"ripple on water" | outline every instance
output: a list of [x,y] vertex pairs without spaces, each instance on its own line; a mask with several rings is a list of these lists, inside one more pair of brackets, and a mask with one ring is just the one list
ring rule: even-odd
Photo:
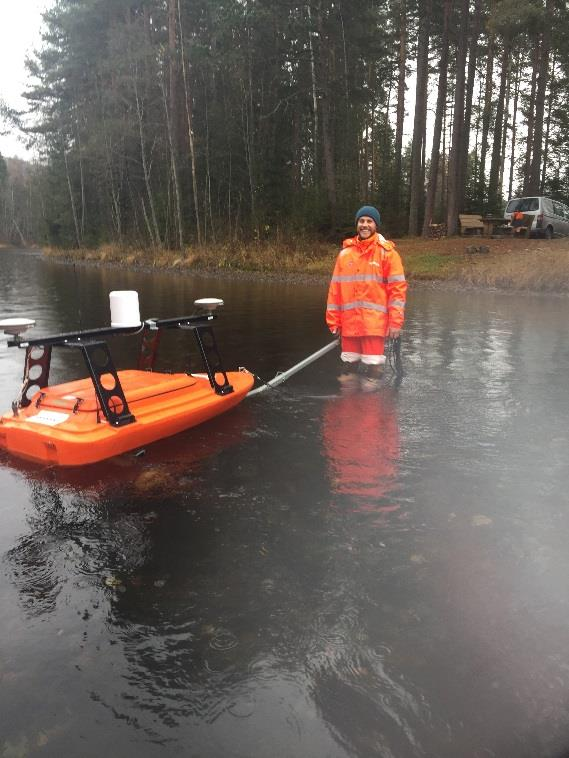
[[367,654],[371,662],[372,661],[378,661],[382,663],[392,655],[392,648],[386,645],[380,644],[375,646],[367,648]]
[[277,675],[277,661],[273,658],[258,658],[250,663],[248,667],[248,671],[251,678],[261,682],[267,682],[275,679]]
[[229,630],[224,628],[218,628],[209,643],[210,647],[216,651],[225,652],[237,647],[239,641],[235,634]]
[[253,699],[242,699],[233,703],[227,708],[227,712],[234,717],[240,719],[245,719],[251,717],[255,711],[256,707],[256,701]]
[[38,616],[51,611],[55,609],[58,596],[66,582],[59,572],[57,542],[48,535],[36,540],[33,536],[24,538],[12,549],[6,553],[11,569],[12,579],[20,594],[20,597],[28,615]]

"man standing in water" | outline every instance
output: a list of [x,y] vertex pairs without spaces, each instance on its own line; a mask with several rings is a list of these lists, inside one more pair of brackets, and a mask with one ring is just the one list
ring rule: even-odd
[[393,243],[386,240],[378,231],[380,224],[380,212],[374,206],[362,206],[355,216],[357,236],[344,240],[343,247],[337,258],[328,293],[326,321],[332,333],[341,338],[341,359],[348,371],[339,379],[350,382],[352,374],[359,369],[364,375],[364,388],[370,389],[378,383],[385,362],[384,347],[385,338],[398,338],[403,327],[407,286],[402,263]]

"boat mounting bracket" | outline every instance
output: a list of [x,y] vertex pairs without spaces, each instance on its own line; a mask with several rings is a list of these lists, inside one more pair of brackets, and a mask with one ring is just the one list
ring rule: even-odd
[[[33,346],[27,345],[26,351],[22,386],[18,397],[12,404],[14,415],[18,415],[18,410],[30,405],[32,396],[39,390],[41,390],[48,386],[52,348],[51,346]],[[36,367],[39,367],[39,372]]]
[[53,336],[24,340],[18,335],[8,342],[8,347],[16,347],[26,350],[26,356],[23,383],[19,396],[11,405],[16,416],[19,409],[29,405],[34,394],[48,386],[52,346],[73,347],[81,350],[102,411],[109,424],[116,427],[132,423],[136,420],[129,407],[107,344],[99,338],[144,332],[138,368],[148,370],[153,369],[160,338],[160,330],[171,328],[193,330],[199,350],[211,387],[217,395],[225,395],[234,392],[223,366],[211,323],[216,317],[211,312],[204,315],[196,315],[162,319],[149,319],[136,326],[119,326],[65,333]]
[[[167,328],[193,330],[199,351],[212,389],[219,395],[225,395],[234,392],[233,386],[229,383],[227,375],[223,367],[221,358],[210,322],[216,318],[213,314],[162,319],[149,319],[144,322],[145,329],[141,346],[141,351],[139,359],[139,368],[144,369],[152,368],[155,362],[159,341],[160,330]],[[218,374],[223,378],[223,382],[217,381]]]
[[[223,368],[220,355],[217,346],[214,333],[211,326],[194,327],[195,335],[199,350],[206,369],[211,386],[218,395],[225,395],[233,392],[233,386],[229,383],[227,375]],[[223,383],[218,382],[216,377],[219,373],[223,378]]]
[[[137,420],[130,411],[115,367],[111,357],[107,343],[96,338],[118,335],[134,334],[140,332],[141,326],[103,328],[67,333],[28,340],[24,340],[17,336],[8,342],[8,347],[16,347],[26,350],[23,384],[18,397],[12,404],[13,411],[16,416],[19,408],[26,407],[31,403],[31,396],[48,385],[52,350],[52,346],[75,347],[81,350],[103,413],[109,424],[116,427],[131,423]],[[34,370],[38,365],[40,367],[38,376]]]
[[106,341],[90,341],[86,342],[69,343],[68,347],[75,347],[81,350],[88,370],[102,411],[109,424],[118,427],[132,423],[136,420],[133,414],[131,413]]

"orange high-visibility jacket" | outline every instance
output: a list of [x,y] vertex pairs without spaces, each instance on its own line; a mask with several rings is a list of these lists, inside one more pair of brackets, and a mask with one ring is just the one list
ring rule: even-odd
[[392,242],[385,240],[382,235],[376,234],[372,242],[360,241],[357,236],[344,241],[342,250],[337,258],[328,294],[326,320],[331,331],[339,329],[344,336],[385,336],[389,326],[399,328],[403,327],[407,285],[401,260]]

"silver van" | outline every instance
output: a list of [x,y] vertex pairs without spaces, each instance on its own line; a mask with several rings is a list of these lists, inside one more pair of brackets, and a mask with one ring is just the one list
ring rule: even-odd
[[504,218],[510,221],[514,211],[520,211],[526,215],[533,217],[530,229],[530,236],[538,236],[550,239],[556,236],[564,236],[569,235],[569,207],[557,201],[547,197],[524,197],[510,199],[505,209]]

